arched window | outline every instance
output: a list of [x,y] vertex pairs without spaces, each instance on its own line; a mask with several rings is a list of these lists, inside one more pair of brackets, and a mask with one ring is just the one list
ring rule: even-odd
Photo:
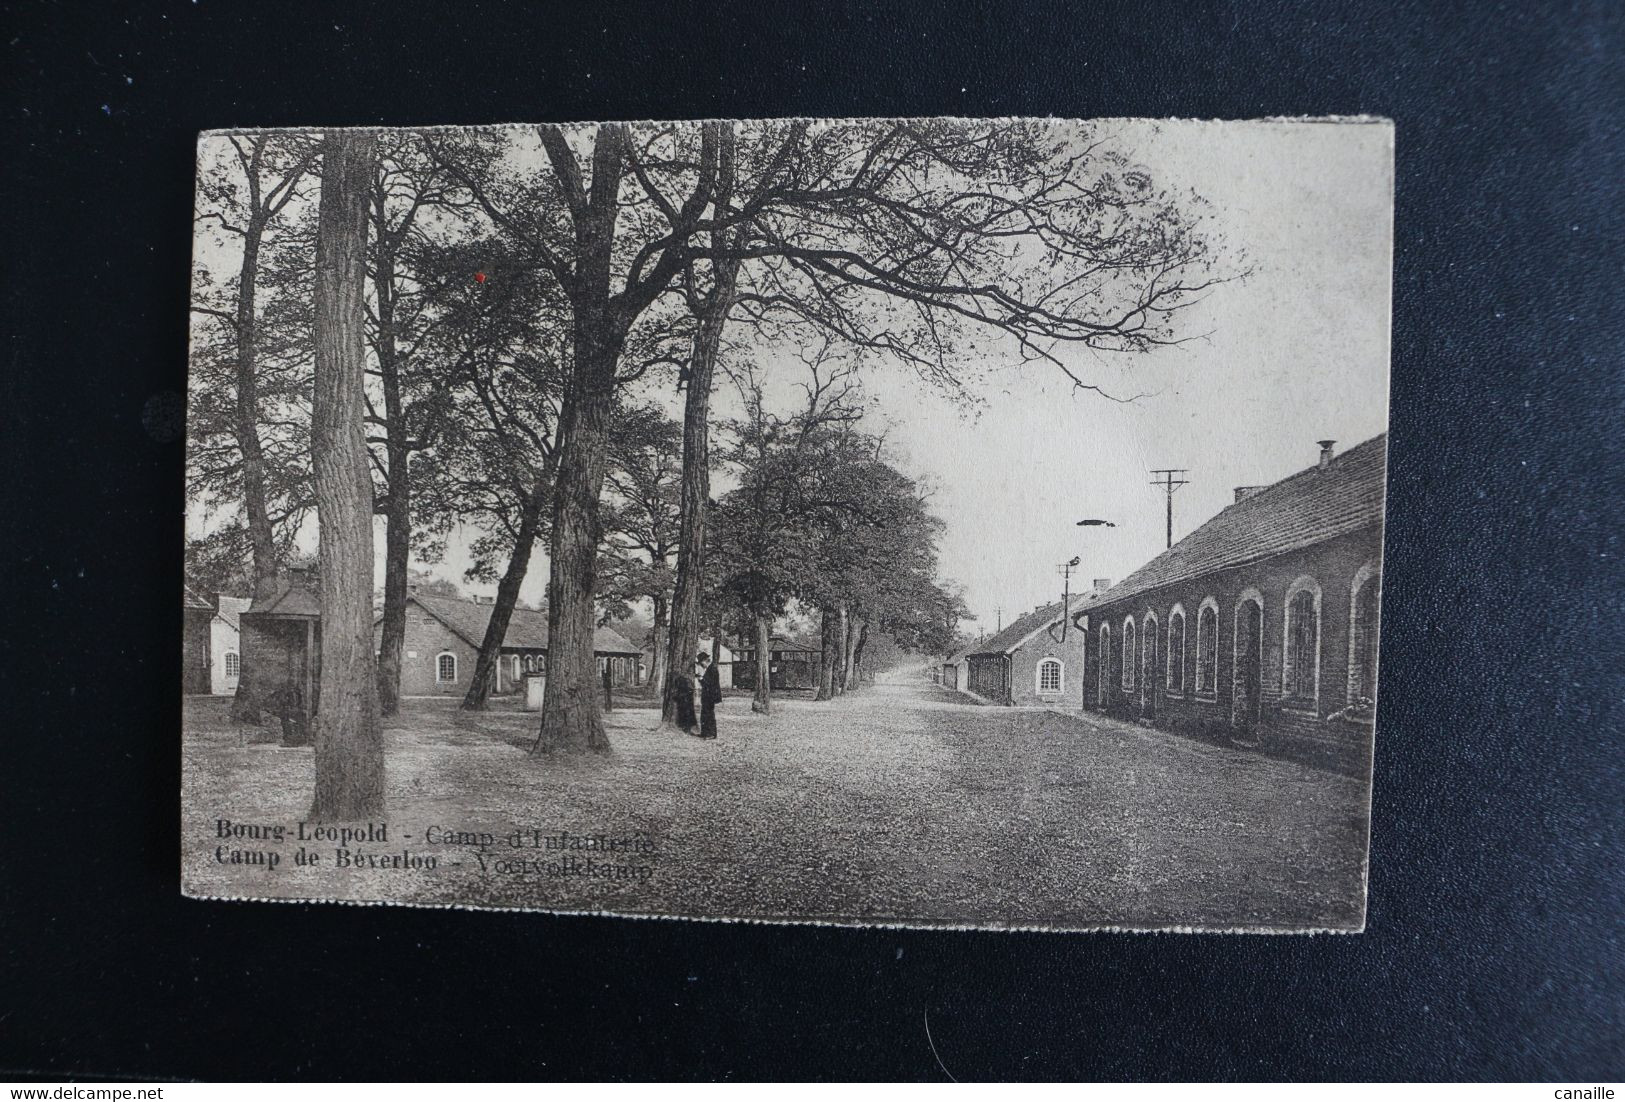
[[1217,641],[1218,633],[1216,599],[1208,596],[1199,609],[1198,628],[1196,650],[1196,692],[1210,694],[1216,693],[1217,681]]
[[1098,704],[1104,707],[1108,698],[1110,660],[1111,656],[1111,635],[1109,625],[1102,624],[1099,631],[1099,644],[1097,656]]
[[1139,667],[1141,676],[1139,682],[1141,689],[1148,693],[1154,691],[1156,668],[1158,664],[1159,622],[1155,612],[1147,611],[1142,617],[1140,623],[1140,638],[1142,653],[1142,660]]
[[1305,576],[1297,579],[1287,589],[1284,623],[1283,695],[1286,704],[1301,707],[1315,707],[1318,697],[1320,588],[1313,578]]
[[1126,691],[1132,691],[1136,683],[1135,675],[1138,656],[1135,622],[1131,616],[1124,620],[1121,661],[1121,686]]
[[1185,690],[1185,659],[1186,637],[1185,614],[1181,605],[1176,604],[1170,614],[1167,645],[1166,679],[1165,684],[1168,691],[1182,694]]
[[1373,564],[1366,563],[1356,574],[1351,587],[1351,605],[1348,703],[1358,711],[1367,711],[1374,702],[1377,671],[1381,579]]
[[1264,598],[1257,588],[1249,586],[1241,591],[1233,611],[1232,634],[1231,723],[1250,733],[1263,719],[1264,677],[1264,639],[1265,625]]
[[237,652],[228,651],[224,653],[223,661],[225,676],[234,679],[240,677],[240,658]]
[[1046,658],[1039,663],[1037,669],[1037,691],[1042,694],[1060,694],[1063,690],[1063,665],[1060,660],[1053,658]]
[[441,652],[436,659],[437,682],[457,682],[457,656],[450,652]]

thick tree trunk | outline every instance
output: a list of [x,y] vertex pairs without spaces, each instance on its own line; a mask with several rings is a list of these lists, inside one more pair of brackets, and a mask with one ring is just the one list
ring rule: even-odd
[[315,366],[312,445],[320,533],[321,669],[314,756],[315,788],[310,817],[319,820],[352,820],[380,814],[384,798],[384,757],[376,691],[377,675],[372,626],[373,501],[364,430],[365,323],[363,310],[368,196],[377,152],[374,137],[342,130],[326,136],[317,243],[314,324]]
[[861,624],[851,664],[853,687],[861,684],[863,673],[862,660],[869,632],[869,623],[866,619]]
[[[500,582],[477,659],[473,678],[461,706],[465,710],[484,710],[493,687],[501,650],[539,532],[541,513],[548,497],[545,477],[526,502],[520,517],[520,525],[514,547]],[[551,679],[551,665],[548,672]]]
[[835,640],[836,653],[835,658],[836,665],[832,680],[832,690],[837,695],[844,693],[847,687],[847,662],[849,654],[850,626],[849,605],[843,601],[839,606],[839,617]]
[[846,691],[854,689],[858,682],[856,662],[860,623],[856,618],[849,616],[846,623],[845,651],[843,662],[843,684]]
[[771,617],[758,613],[754,618],[756,685],[751,707],[753,712],[767,714],[771,713],[771,687],[770,683],[771,669]]
[[838,610],[831,606],[824,606],[821,611],[821,646],[818,690],[815,696],[815,700],[828,700],[834,696],[834,679],[838,653],[837,634],[840,614]]
[[562,411],[558,471],[553,497],[548,616],[548,682],[540,732],[533,754],[609,752],[610,745],[603,728],[600,705],[601,686],[594,645],[597,548],[601,540],[600,497],[607,464],[607,428],[613,405],[614,372],[620,349],[620,337],[606,338],[600,326],[578,316],[575,383]]

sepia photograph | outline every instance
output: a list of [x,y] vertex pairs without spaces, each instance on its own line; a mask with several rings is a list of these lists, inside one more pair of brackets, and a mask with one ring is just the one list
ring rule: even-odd
[[1357,933],[1364,929],[1380,649],[1393,231],[1393,125],[1379,118],[1240,121],[1016,118],[795,119],[206,132],[198,139],[187,403],[180,884],[189,897],[508,909],[670,918],[994,929]]

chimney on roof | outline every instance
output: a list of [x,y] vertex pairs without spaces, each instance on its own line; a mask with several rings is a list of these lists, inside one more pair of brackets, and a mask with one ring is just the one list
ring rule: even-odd
[[1331,461],[1333,456],[1333,446],[1336,441],[1328,439],[1317,441],[1320,448],[1319,461],[1318,465],[1319,469],[1323,470],[1327,468]]
[[476,603],[488,605],[494,605],[495,599],[494,595],[477,595],[475,598]]
[[1103,591],[1111,587],[1112,579],[1108,578],[1097,578],[1092,580],[1092,589]]
[[1238,503],[1252,496],[1267,487],[1254,485],[1252,486],[1239,486],[1234,488],[1234,503]]

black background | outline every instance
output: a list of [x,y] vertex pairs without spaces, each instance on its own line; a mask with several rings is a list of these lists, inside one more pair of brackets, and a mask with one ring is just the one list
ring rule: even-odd
[[[920,5],[419,5],[233,4],[144,5],[4,5],[4,356],[3,663],[6,834],[0,837],[0,1070],[192,1078],[429,1077],[968,1078],[1613,1078],[1625,1076],[1620,702],[1621,294],[1621,23],[1618,3],[1378,5],[1346,3]],[[199,128],[295,124],[413,124],[665,117],[953,114],[1236,117],[1374,112],[1397,120],[1398,166],[1390,517],[1368,933],[1353,937],[1059,935],[868,931],[352,907],[185,902],[177,895],[182,464],[178,397],[184,391],[193,142]]]

